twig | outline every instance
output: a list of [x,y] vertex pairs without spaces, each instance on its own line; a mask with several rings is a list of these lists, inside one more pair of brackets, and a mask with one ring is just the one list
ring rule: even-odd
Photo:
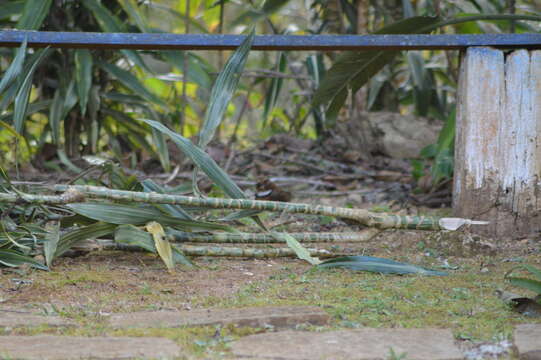
[[164,182],[164,186],[165,185],[169,183],[174,180],[177,176],[180,170],[180,166],[178,164],[174,169],[172,173],[169,176]]
[[327,197],[336,196],[345,196],[353,194],[365,194],[376,193],[384,191],[383,189],[372,189],[370,190],[361,190],[339,191],[296,191],[295,194],[297,196],[329,196]]

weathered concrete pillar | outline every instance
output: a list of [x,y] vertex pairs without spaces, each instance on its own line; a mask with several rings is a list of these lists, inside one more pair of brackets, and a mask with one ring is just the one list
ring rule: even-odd
[[462,59],[457,104],[457,133],[455,145],[455,171],[453,197],[453,206],[456,216],[490,221],[490,225],[474,227],[473,231],[499,239],[541,236],[541,51],[516,50],[510,53],[490,48],[469,48]]

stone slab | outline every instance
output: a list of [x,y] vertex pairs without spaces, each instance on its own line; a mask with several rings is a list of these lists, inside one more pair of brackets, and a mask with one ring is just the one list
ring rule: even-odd
[[514,342],[518,349],[520,356],[520,360],[541,360],[541,324],[523,324],[515,326],[514,337]]
[[162,338],[140,337],[136,338],[116,337],[98,337],[94,338],[80,337],[46,336],[0,336],[0,358],[34,360],[94,359],[98,360],[111,359],[157,359],[177,357],[181,356],[179,347],[171,340]]
[[58,316],[47,316],[35,314],[29,312],[9,311],[0,311],[0,327],[16,327],[39,326],[43,325],[54,326],[75,326],[75,323],[69,320],[62,318]]
[[272,326],[276,328],[291,328],[300,324],[325,325],[329,322],[330,316],[318,307],[306,306],[289,306],[285,307],[262,307],[227,309],[208,309],[184,311],[162,311],[113,314],[110,318],[110,325],[116,328],[143,327],[173,327],[225,324],[234,324],[238,326],[255,327],[261,327]]
[[454,360],[463,359],[462,353],[454,343],[454,339],[451,331],[438,329],[379,329],[368,328],[362,329],[326,332],[321,333],[313,332],[301,332],[289,331],[254,335],[243,338],[233,343],[231,348],[235,358],[294,360],[320,360],[325,359],[340,360],[344,359],[353,360],[385,360],[390,358],[392,349],[398,358],[405,353],[405,358],[409,360]]

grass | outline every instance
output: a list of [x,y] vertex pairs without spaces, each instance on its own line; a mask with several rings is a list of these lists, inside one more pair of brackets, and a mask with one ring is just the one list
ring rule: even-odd
[[[526,318],[514,312],[495,295],[495,290],[503,288],[527,296],[533,295],[512,287],[504,279],[504,274],[518,263],[508,261],[511,254],[500,254],[495,256],[445,257],[457,270],[449,270],[448,277],[399,276],[346,271],[337,269],[316,270],[297,260],[256,260],[198,259],[199,269],[193,270],[179,270],[174,275],[167,272],[156,257],[139,254],[102,252],[75,259],[59,259],[53,272],[29,270],[18,277],[32,280],[32,284],[23,286],[4,303],[12,307],[30,306],[38,309],[53,303],[51,312],[72,319],[80,326],[66,328],[44,327],[5,329],[4,334],[53,334],[87,336],[162,336],[173,340],[181,346],[188,359],[207,358],[214,359],[227,358],[229,343],[237,338],[267,330],[227,327],[219,331],[213,326],[170,329],[129,329],[117,330],[107,327],[102,313],[146,310],[199,308],[209,307],[222,308],[276,305],[318,305],[331,315],[332,321],[328,327],[301,327],[308,330],[322,331],[366,327],[450,328],[458,340],[495,341],[510,337],[515,324],[530,322],[541,322],[541,319]],[[415,241],[411,241],[408,247],[394,248],[388,243],[381,243],[378,249],[366,250],[372,255],[392,258],[434,268],[443,263]],[[521,254],[512,258],[524,264],[539,266],[539,256]],[[0,275],[0,290],[8,288],[11,274]],[[394,358],[401,358],[402,354],[393,354]]]

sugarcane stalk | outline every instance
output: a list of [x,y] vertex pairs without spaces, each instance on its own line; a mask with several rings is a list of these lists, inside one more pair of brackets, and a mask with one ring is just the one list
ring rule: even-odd
[[52,196],[42,195],[0,193],[0,202],[17,202],[21,201],[38,203],[61,204],[70,203],[69,198],[79,198],[81,193],[90,198],[94,198],[135,202],[167,204],[171,204],[209,208],[251,210],[267,211],[318,215],[336,217],[354,220],[366,226],[384,229],[390,228],[424,230],[455,230],[465,224],[487,224],[487,222],[476,222],[468,219],[454,218],[444,218],[428,216],[407,216],[392,214],[371,212],[365,209],[359,209],[332,207],[328,206],[245,199],[203,198],[178,195],[162,194],[151,192],[137,192],[84,185],[55,185],[51,187],[57,191],[66,191],[63,195],[58,196],[56,202]]
[[[173,230],[168,233],[169,240],[173,242],[208,243],[255,243],[259,244],[276,243],[285,243],[286,240],[278,239],[270,234],[264,233],[218,233],[209,235],[205,234],[190,233]],[[381,231],[373,228],[369,228],[358,232],[336,233],[287,233],[300,242],[306,243],[317,242],[367,242]]]
[[[182,244],[178,247],[186,256],[239,257],[262,258],[291,257],[297,257],[296,253],[291,248],[245,248],[233,247],[211,246],[199,246]],[[117,243],[111,240],[97,240],[98,248],[106,250],[113,250],[146,251],[138,246]],[[310,255],[321,258],[325,258],[337,256],[337,254],[324,249],[319,249],[309,248]]]

